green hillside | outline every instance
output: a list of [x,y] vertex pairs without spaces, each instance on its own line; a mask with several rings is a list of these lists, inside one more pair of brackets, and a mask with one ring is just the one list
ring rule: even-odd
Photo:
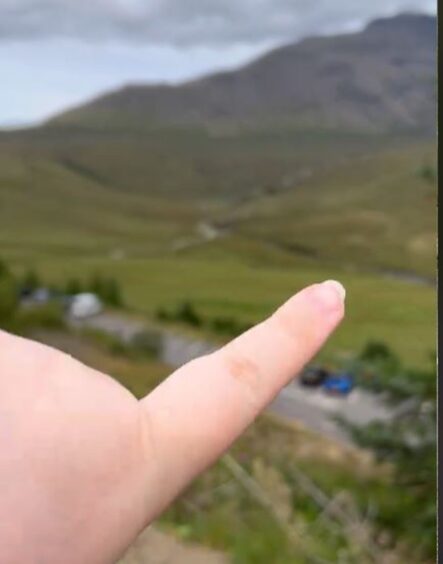
[[[330,160],[311,168],[311,174],[277,189],[242,192],[236,168],[224,167],[223,180],[232,183],[232,192],[219,191],[211,200],[209,178],[201,185],[204,198],[191,191],[184,197],[187,186],[181,174],[172,168],[164,169],[173,193],[162,196],[147,185],[128,189],[136,175],[132,167],[126,167],[127,186],[119,183],[115,175],[112,186],[106,179],[105,148],[95,141],[89,154],[83,140],[72,153],[70,165],[60,159],[60,153],[71,151],[69,144],[19,142],[9,143],[0,160],[0,251],[18,274],[33,265],[49,282],[65,281],[68,277],[89,278],[98,271],[119,279],[128,305],[135,311],[153,317],[160,308],[173,308],[188,298],[205,318],[230,316],[243,323],[256,322],[303,285],[328,278],[338,278],[348,286],[348,320],[323,353],[328,357],[357,350],[369,340],[384,340],[411,363],[422,364],[434,346],[435,291],[428,287],[383,278],[380,270],[399,270],[429,277],[434,276],[436,183],[432,175],[435,165],[432,143],[405,144],[388,152],[380,142],[378,151],[362,146],[359,154],[332,157],[333,150],[325,156]],[[219,228],[218,237],[205,239],[199,227],[204,222]],[[109,167],[124,173],[124,160],[108,158]],[[88,172],[76,163],[80,152],[91,166]],[[309,148],[311,163],[322,157],[306,142],[305,155]],[[139,157],[140,170],[150,166],[149,153],[145,160]],[[103,161],[93,159],[102,151]]]
[[338,278],[349,284],[351,309],[347,325],[326,352],[351,351],[369,339],[383,339],[413,362],[421,362],[434,344],[436,207],[436,150],[432,134],[435,115],[435,17],[403,15],[374,22],[360,33],[326,38],[308,38],[303,42],[279,48],[243,68],[173,87],[131,86],[66,112],[39,128],[0,133],[0,253],[18,273],[32,265],[54,282],[68,276],[89,277],[97,268],[119,279],[130,307],[149,316],[189,298],[204,316],[229,315],[246,323],[258,320],[300,286],[324,278]]
[[302,255],[324,263],[375,270],[405,270],[429,277],[434,277],[436,188],[435,173],[435,149],[431,142],[344,133],[334,135],[317,131],[264,131],[214,137],[200,130],[146,132],[142,135],[43,130],[3,136],[0,141],[0,241],[4,252],[71,252],[104,255],[123,252],[127,256],[150,256],[202,242],[201,223],[217,228],[231,248],[230,238],[240,236],[268,254]]
[[298,251],[323,262],[339,263],[345,266],[357,265],[382,271],[402,270],[434,278],[435,274],[436,240],[436,155],[434,147],[429,143],[398,151],[394,150],[376,156],[366,155],[353,159],[330,170],[319,173],[283,195],[265,197],[234,212],[240,218],[237,224],[238,231],[258,239],[268,241],[288,250]]

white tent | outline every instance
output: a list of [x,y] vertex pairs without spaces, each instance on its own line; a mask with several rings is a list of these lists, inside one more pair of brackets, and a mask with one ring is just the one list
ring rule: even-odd
[[95,315],[102,311],[102,304],[99,298],[95,294],[89,293],[82,293],[74,296],[70,304],[69,311],[70,316],[77,318],[83,318]]

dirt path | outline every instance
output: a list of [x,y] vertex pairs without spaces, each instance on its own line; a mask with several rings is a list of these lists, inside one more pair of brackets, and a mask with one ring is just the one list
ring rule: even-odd
[[229,564],[229,558],[223,554],[198,545],[186,544],[175,538],[171,535],[163,532],[151,526],[146,529],[138,538],[129,549],[126,554],[117,564]]

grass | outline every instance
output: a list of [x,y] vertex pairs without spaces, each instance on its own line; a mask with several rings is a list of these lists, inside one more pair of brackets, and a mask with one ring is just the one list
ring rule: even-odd
[[233,135],[216,135],[205,129],[111,130],[96,130],[60,126],[0,135],[0,245],[4,254],[15,255],[26,252],[103,255],[122,254],[131,257],[167,254],[178,243],[198,240],[196,227],[200,221],[226,223],[233,238],[243,237],[270,252],[309,256],[323,263],[377,270],[402,269],[435,279],[436,183],[433,173],[436,159],[434,142],[340,132],[292,129],[240,131]]
[[[294,130],[243,131],[230,136],[203,130],[101,131],[56,127],[0,136],[0,244],[2,256],[19,272],[33,266],[50,282],[65,281],[69,276],[91,277],[97,270],[120,281],[129,307],[152,318],[159,308],[173,309],[187,299],[207,318],[231,316],[241,323],[257,322],[305,284],[329,278],[342,279],[348,290],[348,314],[345,322],[321,354],[327,359],[358,350],[369,340],[384,341],[407,361],[419,366],[435,346],[435,293],[432,288],[384,279],[380,271],[409,271],[435,279],[435,180],[428,170],[436,166],[432,142],[387,139],[374,136]],[[227,237],[179,252],[173,250],[179,242],[198,243],[197,224],[201,221],[221,221],[228,225]]]
[[82,131],[56,128],[0,137],[0,242],[3,253],[13,254],[35,252],[74,254],[121,254],[146,257],[170,252],[177,243],[198,240],[196,227],[200,221],[226,223],[232,236],[245,238],[270,251],[311,257],[323,263],[376,270],[409,271],[435,279],[436,233],[436,180],[433,175],[436,165],[435,145],[431,142],[387,139],[375,136],[299,131],[264,131],[244,132],[231,138],[215,138],[203,130],[162,130],[140,134]]
[[[97,272],[118,280],[131,313],[153,320],[159,308],[173,309],[186,300],[206,319],[229,316],[241,323],[258,322],[304,285],[336,277],[347,287],[347,313],[345,321],[320,354],[325,363],[359,352],[368,341],[384,341],[409,365],[422,366],[435,346],[436,298],[434,288],[382,277],[381,270],[404,270],[433,278],[435,254],[435,181],[425,166],[435,167],[434,147],[429,143],[302,131],[257,131],[231,135],[206,131],[96,131],[58,127],[0,136],[0,252],[18,275],[32,267],[49,283],[63,283],[72,277],[88,280]],[[344,541],[314,521],[319,512],[290,479],[295,467],[306,468],[331,497],[343,489],[351,491],[362,509],[371,501],[383,513],[400,506],[401,491],[354,455],[337,452],[331,444],[263,420],[252,426],[231,452],[257,478],[271,475],[278,493],[290,491],[284,502],[292,514],[308,531],[309,549],[328,561],[335,561]],[[227,475],[223,465],[216,465],[191,487],[164,518],[164,523],[189,538],[228,550],[235,563],[303,562],[304,556],[293,552],[269,516],[255,505]],[[39,336],[88,364],[113,375],[140,398],[165,377],[169,368],[151,359],[129,358],[109,341],[45,331]],[[179,252],[172,251],[177,242],[197,241],[195,225],[202,220],[223,222],[229,226],[227,237]],[[217,337],[203,327],[205,336]]]
[[436,213],[437,193],[435,180],[429,172],[436,169],[436,156],[434,147],[429,144],[422,144],[408,150],[391,151],[381,155],[366,155],[361,158],[336,166],[333,170],[318,174],[284,195],[270,196],[245,206],[241,213],[246,217],[237,223],[239,231],[250,236],[271,241],[284,247],[305,248],[307,253],[319,259],[346,265],[352,264],[380,270],[403,270],[415,272],[435,279],[436,235]]
[[[211,250],[208,246],[206,259],[201,249],[195,257],[190,253],[184,256],[114,261],[107,258],[72,258],[68,262],[62,257],[34,258],[33,265],[47,280],[57,282],[73,275],[88,278],[97,270],[106,275],[112,275],[120,282],[126,302],[131,309],[153,318],[159,307],[170,309],[187,299],[206,317],[231,316],[242,322],[257,322],[297,291],[308,284],[331,278],[339,278],[347,287],[347,316],[342,325],[321,353],[324,359],[333,359],[337,354],[356,353],[369,341],[384,341],[407,362],[419,366],[428,360],[429,354],[435,347],[436,297],[433,288],[385,279],[379,276],[347,272],[337,269],[322,267],[301,261],[285,268],[274,265],[263,266],[253,260],[248,263],[230,252],[224,256],[220,248],[217,258],[211,257]],[[18,273],[22,267],[22,260],[17,260],[13,265]]]

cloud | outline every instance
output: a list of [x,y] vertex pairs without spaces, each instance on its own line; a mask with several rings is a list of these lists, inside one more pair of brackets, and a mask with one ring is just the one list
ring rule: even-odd
[[397,13],[401,11],[436,12],[436,2],[431,0],[373,0],[366,2],[354,0],[246,0],[6,0],[0,0],[0,40],[33,40],[43,38],[59,37],[94,42],[118,41],[159,45],[188,46],[205,46],[229,44],[258,44],[268,41],[286,41],[308,35],[350,30],[375,17]]

